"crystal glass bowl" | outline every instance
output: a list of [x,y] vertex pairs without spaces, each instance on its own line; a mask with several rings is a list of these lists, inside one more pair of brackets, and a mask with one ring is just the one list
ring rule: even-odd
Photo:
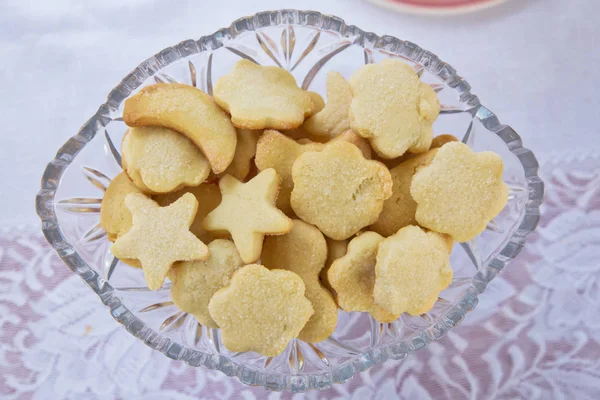
[[[322,389],[351,378],[354,374],[389,359],[398,360],[440,338],[474,308],[487,285],[523,247],[526,236],[537,226],[544,185],[537,175],[538,164],[532,152],[523,147],[520,138],[514,130],[505,125],[472,94],[469,84],[449,65],[430,52],[412,43],[388,36],[378,36],[347,24],[339,18],[310,11],[280,10],[239,19],[230,26],[196,40],[187,40],[164,50],[140,64],[111,91],[107,100],[77,134],[65,143],[45,170],[36,204],[46,238],[62,259],[100,298],[114,318],[133,335],[170,358],[184,361],[190,365],[217,369],[250,385],[259,385],[274,390],[304,391],[310,389]],[[424,81],[437,91],[442,107],[441,114],[434,126],[435,134],[452,133],[477,151],[492,150],[502,155],[505,167],[503,178],[510,188],[508,204],[481,235],[470,242],[455,245],[451,257],[454,279],[449,288],[442,293],[432,311],[417,317],[403,315],[393,323],[383,324],[371,319],[368,314],[339,312],[338,328],[328,340],[314,344],[293,340],[281,355],[269,358],[253,353],[231,353],[221,343],[219,330],[200,326],[193,316],[180,312],[170,300],[169,281],[158,291],[148,291],[141,271],[120,262],[109,253],[110,244],[99,224],[99,211],[103,193],[111,179],[121,171],[119,149],[126,127],[121,118],[124,100],[144,86],[157,82],[179,82],[195,86],[210,94],[215,81],[230,70],[241,57],[265,65],[277,65],[289,70],[303,88],[325,94],[326,71],[335,70],[347,77],[364,64],[376,62],[388,57],[396,57],[410,64]]]

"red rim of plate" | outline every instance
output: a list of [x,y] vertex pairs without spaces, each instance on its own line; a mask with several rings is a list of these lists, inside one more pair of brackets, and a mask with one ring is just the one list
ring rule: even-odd
[[497,5],[507,0],[367,0],[377,5],[400,11],[424,14],[436,14],[440,15],[449,14],[458,14],[476,11]]

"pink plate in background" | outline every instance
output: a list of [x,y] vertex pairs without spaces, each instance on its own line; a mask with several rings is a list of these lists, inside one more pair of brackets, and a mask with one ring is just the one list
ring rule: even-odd
[[421,14],[430,14],[445,15],[467,13],[490,7],[504,2],[507,0],[367,0],[377,5],[398,11]]

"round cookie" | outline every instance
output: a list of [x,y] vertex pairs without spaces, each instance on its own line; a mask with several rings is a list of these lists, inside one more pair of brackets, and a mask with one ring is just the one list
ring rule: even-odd
[[337,322],[337,306],[330,292],[322,286],[319,280],[319,275],[325,264],[327,257],[327,246],[324,236],[316,227],[296,219],[290,232],[284,235],[267,237],[264,243],[261,260],[268,269],[285,269],[295,273],[302,278],[306,288],[305,295],[311,302],[314,313],[299,334],[298,338],[308,342],[319,342],[329,337],[335,329]]
[[441,291],[448,287],[452,280],[452,271],[450,267],[449,254],[446,238],[435,232],[424,232],[421,228],[414,226],[408,226],[399,230],[396,234],[385,239],[379,245],[376,259],[375,272],[374,299],[376,304],[391,313],[396,314],[408,313],[415,316],[428,312],[434,305]]
[[120,172],[110,183],[103,196],[100,213],[100,224],[107,234],[109,240],[113,242],[121,235],[127,232],[131,227],[132,220],[130,211],[126,206],[124,200],[127,195],[134,193],[143,193],[133,183],[125,172]]
[[218,174],[223,172],[229,165],[233,159],[237,143],[236,132],[228,115],[216,105],[211,96],[192,86],[175,83],[168,84],[156,84],[145,87],[124,102],[123,120],[129,127],[146,126],[160,126],[172,129],[188,137],[203,153],[208,160],[214,173]]
[[376,221],[383,206],[383,202],[392,195],[392,180],[389,172],[383,164],[365,159],[357,147],[346,142],[337,142],[327,145],[321,152],[308,152],[299,156],[294,163],[292,170],[294,186],[291,197],[291,206],[298,217],[307,222],[317,226],[325,235],[336,240],[344,240]]
[[413,177],[410,189],[410,193],[417,205],[415,217],[420,225],[434,231],[449,234],[455,241],[462,242],[470,240],[482,232],[490,221],[504,208],[508,198],[508,188],[502,180],[503,164],[502,159],[498,154],[491,152],[474,153],[467,145],[460,142],[451,142],[441,147],[430,164],[420,169]]
[[271,66],[261,66],[245,59],[238,61],[230,73],[218,79],[214,87],[214,99],[219,106],[231,114],[231,121],[236,127],[244,129],[290,129],[297,128],[313,112],[314,106],[311,95],[298,87],[295,78],[283,68]]
[[135,185],[143,191],[151,194],[171,192],[185,186],[197,186],[207,178],[211,170],[210,165],[200,150],[186,137],[168,128],[160,127],[139,127],[130,128],[123,138],[121,149],[123,167]]
[[301,278],[292,272],[278,269],[270,270],[261,265],[254,264],[243,267],[234,273],[229,286],[222,288],[214,294],[209,303],[209,311],[211,316],[221,329],[223,345],[231,352],[254,351],[266,356],[276,356],[284,350],[289,342],[298,335],[314,311],[310,302],[304,295],[305,287]]
[[221,200],[221,193],[217,184],[211,183],[204,183],[198,186],[184,188],[175,192],[153,196],[153,198],[160,206],[164,207],[173,203],[187,193],[193,194],[198,202],[198,209],[189,230],[204,243],[209,243],[218,238],[225,238],[229,235],[225,232],[211,232],[205,229],[203,225],[204,218],[220,204]]
[[349,115],[352,129],[359,135],[368,139],[379,156],[390,159],[401,156],[407,151],[415,153],[424,152],[430,148],[433,135],[432,125],[440,112],[440,105],[436,94],[430,86],[422,82],[409,65],[399,59],[387,59],[378,64],[369,64],[360,68],[350,79],[353,97],[350,107]]
[[178,308],[183,311],[194,315],[200,324],[212,328],[218,328],[218,326],[210,316],[208,308],[209,302],[215,292],[228,285],[233,274],[244,265],[232,241],[219,239],[208,244],[210,255],[208,259],[200,261],[177,262],[169,272],[169,277],[173,284],[170,291],[172,300]]

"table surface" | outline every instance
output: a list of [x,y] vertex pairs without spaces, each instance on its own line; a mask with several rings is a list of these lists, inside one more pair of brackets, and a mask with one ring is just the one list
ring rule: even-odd
[[[600,203],[592,201],[600,192],[599,138],[596,123],[600,102],[597,85],[600,81],[600,42],[600,2],[593,0],[511,0],[495,8],[468,15],[448,17],[428,17],[397,14],[360,0],[303,0],[301,7],[339,16],[362,29],[414,41],[453,65],[468,81],[483,103],[522,135],[525,144],[539,156],[542,174],[555,198],[546,206],[540,231],[514,269],[492,283],[487,314],[484,306],[472,313],[470,325],[412,360],[396,366],[382,367],[328,393],[333,396],[385,394],[393,398],[395,391],[413,399],[435,394],[457,398],[488,398],[505,395],[545,398],[544,394],[561,393],[568,398],[582,393],[600,399],[599,366],[589,356],[599,351],[600,333],[598,322],[588,322],[600,313],[600,274],[590,260],[599,253]],[[59,303],[80,285],[40,240],[33,203],[43,169],[61,144],[90,117],[121,78],[142,61],[163,48],[189,38],[197,38],[230,24],[235,18],[268,9],[299,7],[298,2],[277,0],[230,0],[225,7],[215,2],[139,0],[112,0],[81,2],[73,0],[35,1],[5,0],[0,3],[0,76],[4,127],[0,135],[1,177],[5,191],[0,198],[1,251],[0,256],[0,370],[4,376],[15,327],[45,328],[57,338],[64,334],[65,326],[43,325],[52,311],[39,298],[54,292],[49,304]],[[497,371],[476,372],[486,361],[465,338],[472,326],[485,327],[488,341],[506,334],[527,334],[531,344],[563,346],[549,356],[546,347],[540,359],[521,342],[502,342],[506,364]],[[191,373],[182,366],[147,355],[143,356],[167,369],[161,381],[153,385],[138,376],[142,386],[135,386],[139,396],[176,399],[200,393],[188,388],[183,395],[171,384],[179,375],[193,374],[195,388],[227,379],[216,373],[198,370]],[[0,379],[0,397],[7,393],[44,394],[61,387],[59,369],[50,368],[43,386],[26,389],[21,376]],[[466,385],[458,387],[433,384],[423,376],[424,370],[438,378],[446,373],[444,362],[469,370]],[[86,398],[134,397],[115,372],[108,387],[92,382],[91,387],[101,391]],[[524,317],[523,306],[543,297],[538,330],[527,330],[514,321]],[[583,229],[592,238],[567,255],[559,251]],[[31,364],[35,357],[23,348],[16,357],[28,367],[22,371],[39,371]],[[55,398],[76,398],[89,389],[67,380],[73,391]],[[243,391],[248,398],[261,394],[233,382],[222,390]],[[531,359],[548,361],[549,374],[538,376]],[[503,313],[517,325],[506,327],[493,312],[501,303]],[[498,383],[522,379],[521,391],[513,392]],[[89,291],[80,295],[88,299],[90,310],[102,309]],[[134,347],[125,333],[110,325],[120,333],[105,332]],[[83,343],[70,362],[76,367]],[[18,321],[9,318],[14,307]],[[568,267],[577,264],[574,277]],[[466,359],[461,354],[476,351]],[[89,377],[83,370],[76,376]],[[557,272],[552,280],[548,271]]]

